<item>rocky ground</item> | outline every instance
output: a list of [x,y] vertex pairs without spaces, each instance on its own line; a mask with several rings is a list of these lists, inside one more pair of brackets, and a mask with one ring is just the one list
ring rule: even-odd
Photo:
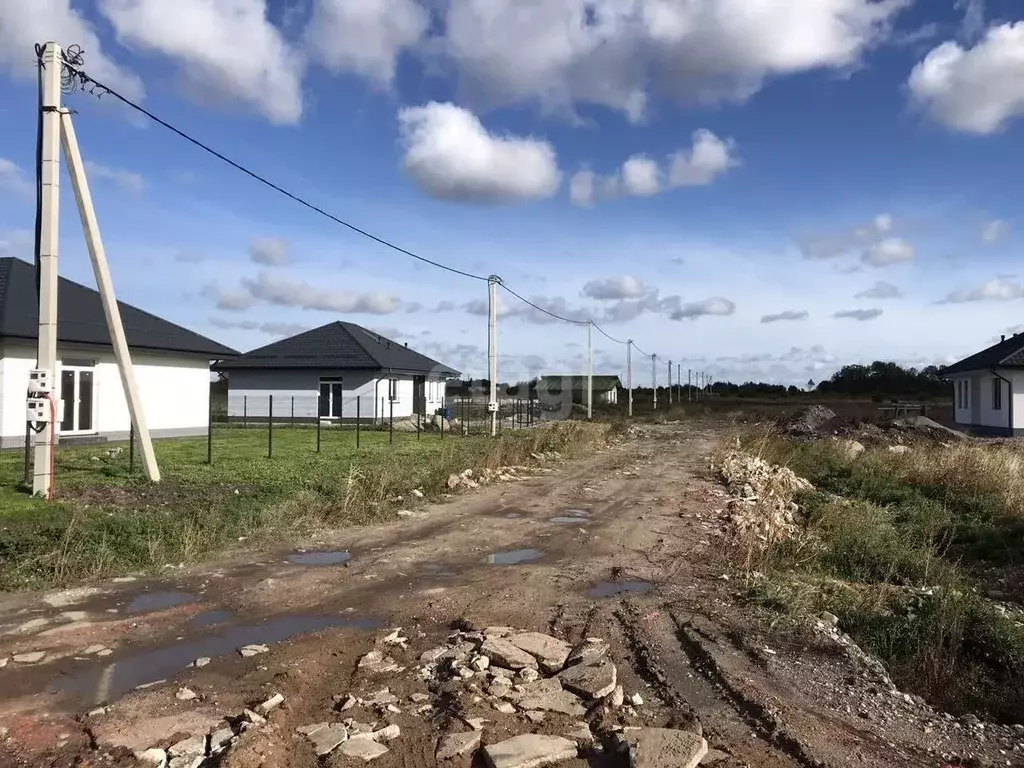
[[391,525],[328,534],[302,552],[248,555],[204,569],[168,568],[165,578],[101,583],[60,593],[12,596],[0,601],[1,766],[329,766],[491,765],[500,768],[544,766],[879,766],[1024,765],[1024,729],[948,717],[894,687],[879,663],[862,653],[826,615],[799,632],[783,632],[747,607],[730,540],[745,518],[745,499],[763,467],[729,489],[717,483],[706,458],[725,435],[711,424],[649,426],[585,461],[561,465],[553,456],[551,473],[511,473],[482,485],[453,477],[451,501],[440,506],[410,504],[410,513]]

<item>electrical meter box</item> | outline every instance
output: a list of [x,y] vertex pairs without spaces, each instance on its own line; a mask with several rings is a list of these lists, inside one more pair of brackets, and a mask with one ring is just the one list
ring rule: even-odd
[[489,402],[487,405],[487,411],[490,413],[494,413],[498,412],[498,402]]
[[27,403],[26,420],[30,422],[41,423],[48,423],[50,420],[50,403],[48,399],[44,398],[28,398]]
[[28,391],[31,393],[48,394],[52,391],[50,371],[43,369],[32,369],[29,374],[29,384]]

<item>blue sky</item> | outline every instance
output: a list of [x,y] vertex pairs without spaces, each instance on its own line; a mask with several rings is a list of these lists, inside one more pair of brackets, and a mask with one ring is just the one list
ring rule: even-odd
[[[394,0],[0,0],[0,253],[31,257],[35,83],[33,44],[47,39],[83,45],[86,71],[185,130],[348,221],[425,256],[473,273],[498,274],[517,292],[572,318],[595,318],[610,334],[721,380],[819,381],[843,363],[887,359],[915,365],[953,361],[1024,325],[1024,290],[1017,259],[1022,223],[1018,210],[1024,83],[1024,8],[1005,0]],[[284,199],[111,101],[80,93],[69,96],[119,297],[243,350],[339,318],[384,331],[474,376],[486,371],[486,284],[435,270],[356,235]],[[501,377],[581,369],[585,328],[548,320],[505,293],[500,326]],[[91,274],[71,196],[63,195],[61,274],[91,284]],[[596,371],[623,373],[626,350],[595,333]],[[637,381],[649,383],[650,365],[637,363]]]

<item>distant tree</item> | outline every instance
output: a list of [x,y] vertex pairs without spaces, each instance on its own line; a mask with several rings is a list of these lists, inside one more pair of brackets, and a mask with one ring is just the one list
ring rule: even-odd
[[809,379],[807,383],[807,390],[810,391],[814,390],[815,386],[815,383],[813,379]]

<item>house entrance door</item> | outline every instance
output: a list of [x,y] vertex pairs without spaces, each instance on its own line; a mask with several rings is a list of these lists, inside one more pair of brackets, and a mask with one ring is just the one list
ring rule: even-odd
[[413,380],[414,384],[414,412],[422,416],[426,416],[426,378],[423,376],[415,376]]
[[94,372],[92,368],[62,367],[61,376],[60,396],[62,403],[59,430],[61,434],[78,434],[94,432],[93,406],[94,402]]

